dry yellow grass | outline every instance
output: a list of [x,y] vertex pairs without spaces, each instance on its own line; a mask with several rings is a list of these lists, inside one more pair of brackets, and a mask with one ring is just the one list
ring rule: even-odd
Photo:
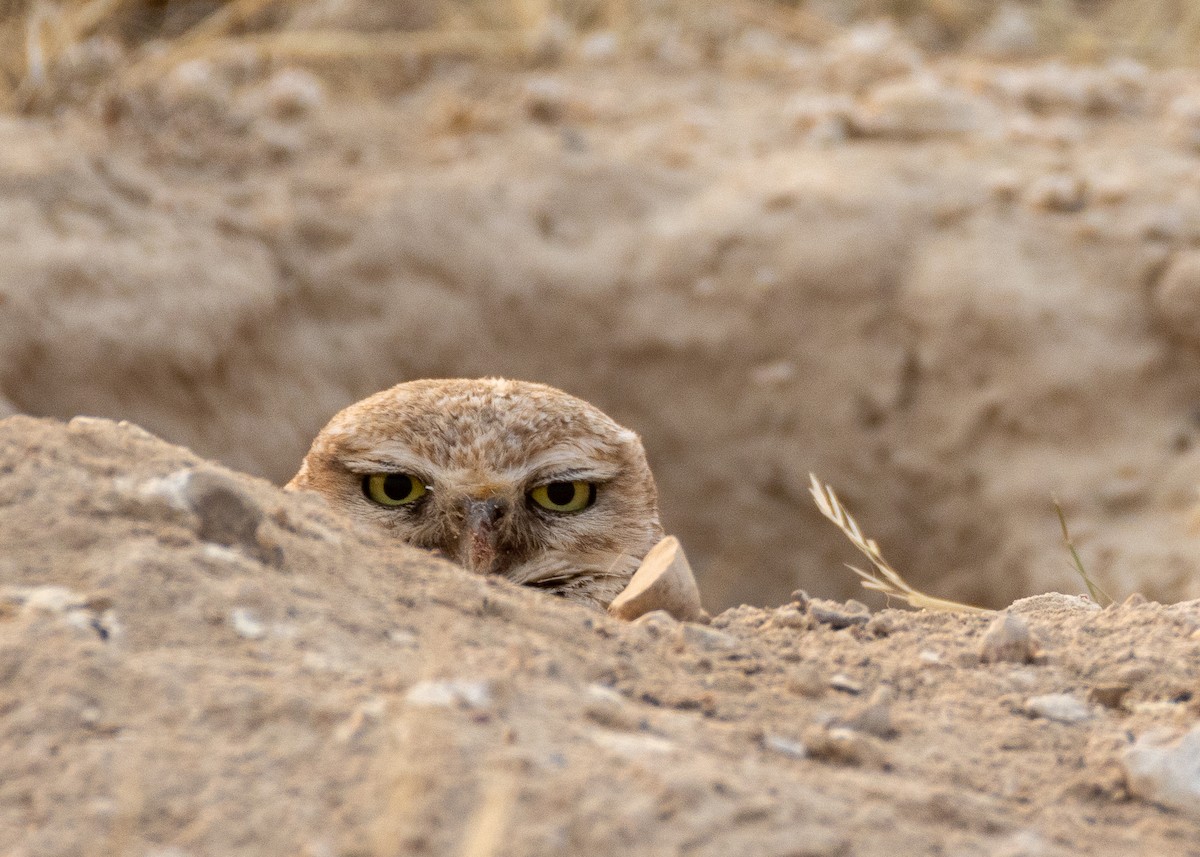
[[927,595],[912,587],[885,559],[875,541],[864,536],[858,524],[841,503],[832,487],[823,484],[811,473],[810,492],[820,512],[839,527],[855,547],[867,557],[873,570],[866,570],[850,565],[846,566],[860,577],[864,588],[879,592],[890,598],[898,598],[915,608],[946,612],[966,612],[977,613],[990,612],[982,608]]

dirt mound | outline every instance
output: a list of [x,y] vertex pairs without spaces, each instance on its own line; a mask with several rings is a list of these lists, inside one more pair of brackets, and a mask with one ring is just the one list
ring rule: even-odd
[[781,603],[796,586],[843,598],[858,592],[852,576],[834,570],[851,554],[806,496],[810,470],[833,484],[895,565],[935,594],[996,606],[1049,589],[1081,589],[1063,551],[1050,497],[1059,495],[1088,570],[1118,599],[1136,590],[1161,601],[1197,597],[1198,360],[1200,75],[1123,61],[1075,67],[1052,61],[1017,65],[925,54],[886,23],[812,37],[779,9],[756,23],[720,14],[558,35],[557,50],[479,59],[390,49],[369,63],[318,53],[306,63],[256,37],[312,26],[372,29],[362,2],[287,22],[258,16],[245,40],[180,41],[178,53],[112,54],[119,69],[162,60],[156,75],[99,74],[87,51],[66,58],[40,112],[0,119],[0,414],[125,418],[227,465],[281,482],[291,476],[315,431],[343,405],[408,378],[501,375],[548,382],[588,399],[643,434],[661,490],[666,525],[684,541],[710,606]]
[[801,599],[776,610],[736,609],[705,625],[678,624],[658,613],[631,625],[377,542],[338,518],[315,497],[288,494],[157,440],[134,426],[98,420],[50,421],[16,417],[0,422],[0,581],[0,838],[13,855],[168,854],[320,855],[661,853],[810,855],[1199,853],[1200,822],[1182,779],[1171,792],[1157,766],[1177,750],[1132,740],[1161,727],[1160,744],[1196,722],[1200,605],[1134,604],[1103,610],[1077,597],[1045,596],[1013,605],[1008,626],[985,633],[993,617],[916,614]]

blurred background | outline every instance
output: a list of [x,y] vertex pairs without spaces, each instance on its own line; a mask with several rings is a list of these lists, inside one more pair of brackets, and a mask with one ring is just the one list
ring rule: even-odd
[[832,484],[896,567],[932,593],[994,606],[1050,588],[1079,592],[1050,498],[1059,497],[1089,572],[1117,599],[1137,590],[1166,601],[1198,596],[1200,376],[1200,3],[1160,0],[701,2],[634,0],[308,0],[0,2],[0,413],[127,418],[172,441],[280,484],[290,478],[314,434],[340,407],[404,379],[497,374],[552,383],[593,402],[643,435],[660,486],[666,526],[684,540],[709,607],[782,603],[797,586],[826,597],[858,596],[853,551],[808,498],[810,471]]

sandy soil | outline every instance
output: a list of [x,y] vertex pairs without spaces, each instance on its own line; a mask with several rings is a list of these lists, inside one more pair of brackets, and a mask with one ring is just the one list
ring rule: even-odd
[[[0,457],[0,855],[258,855],[527,854],[1008,855],[1200,853],[1200,578],[1195,572],[1200,533],[1200,73],[1117,62],[1094,66],[927,55],[886,25],[812,35],[745,21],[714,31],[655,21],[623,33],[559,34],[511,58],[268,61],[236,45],[135,77],[116,43],[93,39],[0,123],[0,415]],[[686,547],[714,621],[706,627],[653,616],[629,625],[381,545],[312,499],[272,488],[290,478],[316,430],[341,406],[406,378],[498,374],[549,382],[590,400],[644,435],[668,525]],[[932,594],[1010,610],[948,617],[841,602],[864,594],[841,564],[858,558],[807,497],[809,471],[831,483],[898,569]],[[377,4],[302,4],[278,26],[426,27],[425,5],[396,4],[415,19],[376,20]],[[1050,498],[1059,496],[1086,566],[1118,604],[1102,610],[1078,593]]]
[[0,523],[7,544],[0,569],[0,839],[9,855],[115,854],[204,855],[578,854],[953,855],[1200,854],[1200,791],[1195,758],[1181,760],[1175,791],[1141,772],[1162,753],[1144,745],[1177,737],[1197,720],[1200,604],[1132,603],[1103,610],[1076,596],[1047,595],[1017,602],[1007,615],[1025,630],[986,642],[993,616],[920,614],[805,599],[771,610],[746,607],[722,613],[711,625],[679,624],[657,612],[631,624],[380,543],[338,519],[314,496],[289,494],[165,444],[137,428],[94,419],[60,423],[16,417],[0,423]]

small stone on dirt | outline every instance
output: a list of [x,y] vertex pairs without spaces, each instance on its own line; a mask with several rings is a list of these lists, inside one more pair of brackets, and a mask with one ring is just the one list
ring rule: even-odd
[[492,700],[491,689],[487,681],[453,679],[455,680],[426,680],[418,682],[409,689],[405,696],[405,701],[412,705],[436,707],[462,707],[474,709],[488,708]]
[[1023,663],[1030,663],[1035,660],[1039,652],[1037,641],[1030,630],[1027,622],[1019,615],[1007,611],[995,619],[983,636],[979,656],[982,663],[998,663],[1002,662]]
[[259,549],[257,533],[263,514],[256,501],[234,480],[212,471],[200,470],[191,473],[184,487],[184,493],[190,507],[200,518],[198,534],[202,540],[226,546],[247,548],[256,554]]
[[630,624],[645,630],[652,639],[658,639],[680,624],[664,610],[655,610],[641,616],[634,620]]
[[835,690],[854,695],[862,694],[863,688],[862,684],[842,673],[837,673],[830,678],[829,682],[829,686]]
[[859,625],[865,625],[871,618],[869,612],[861,612],[852,608],[851,604],[864,607],[856,602],[849,602],[843,605],[828,601],[815,600],[810,603],[808,614],[821,623],[828,625],[837,630]]
[[1070,694],[1049,694],[1029,698],[1025,703],[1024,708],[1029,715],[1046,719],[1059,723],[1072,724],[1084,722],[1092,716],[1091,711],[1087,704]]
[[246,639],[260,639],[266,635],[266,627],[251,610],[244,608],[235,608],[230,615],[230,624],[238,635]]
[[881,743],[875,737],[843,727],[816,727],[805,732],[803,743],[807,749],[809,757],[823,761],[852,766],[860,766],[883,769],[889,766],[889,757]]
[[808,750],[802,742],[774,734],[767,734],[763,739],[763,747],[794,759],[802,759],[808,757]]
[[808,628],[808,620],[806,616],[802,611],[790,606],[785,606],[776,610],[771,619],[771,624],[778,627],[796,629]]
[[1172,742],[1165,731],[1157,730],[1144,734],[1124,753],[1121,760],[1130,793],[1137,797],[1183,813],[1195,819],[1200,819],[1200,726],[1195,726],[1180,739]]
[[731,649],[737,647],[737,639],[732,635],[700,625],[689,623],[685,623],[680,625],[676,633],[676,642],[683,647],[694,647],[708,652]]

